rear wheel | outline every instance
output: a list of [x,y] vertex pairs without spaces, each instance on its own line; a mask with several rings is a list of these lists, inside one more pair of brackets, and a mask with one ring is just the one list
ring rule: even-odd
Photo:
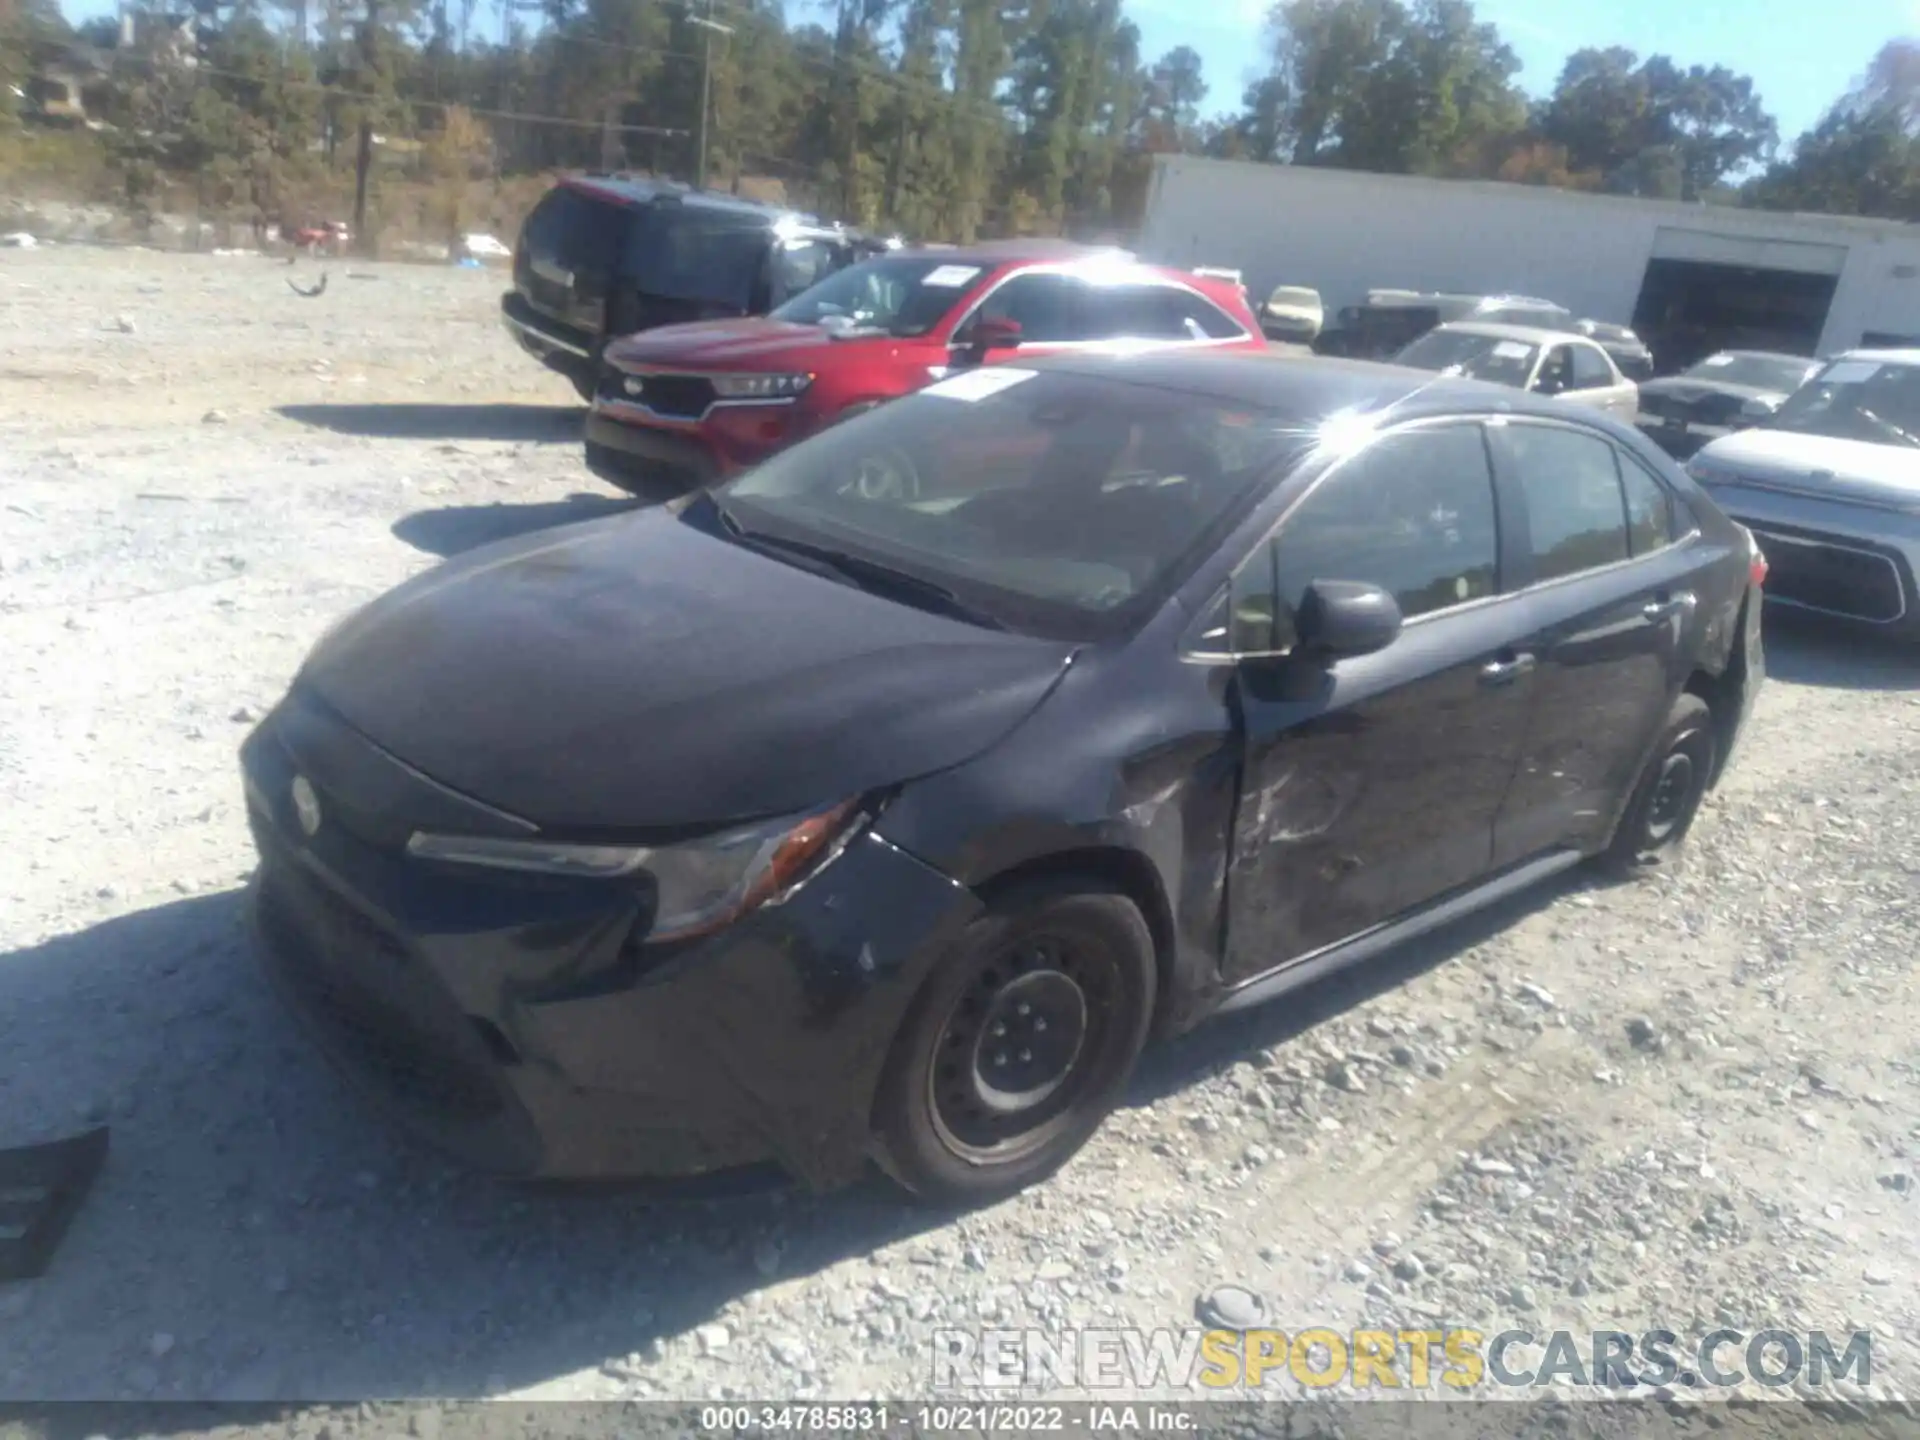
[[1682,848],[1706,793],[1718,751],[1710,706],[1697,695],[1685,692],[1676,699],[1656,745],[1601,863],[1617,873],[1633,873],[1654,865],[1672,867],[1678,863]]
[[1151,935],[1138,909],[1126,896],[1096,882],[1049,881],[1009,890],[972,924],[915,1001],[886,1065],[876,1102],[875,1129],[881,1165],[923,1201],[945,1204],[979,1204],[1016,1191],[1052,1172],[1084,1144],[1119,1100],[1147,1035],[1157,984]]

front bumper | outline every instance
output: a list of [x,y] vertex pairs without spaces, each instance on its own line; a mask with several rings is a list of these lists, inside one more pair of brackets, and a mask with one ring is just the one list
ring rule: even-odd
[[518,345],[530,355],[557,372],[571,377],[592,374],[594,366],[589,338],[536,312],[516,290],[502,293],[500,304],[502,324]]
[[597,407],[587,415],[584,434],[591,466],[610,466],[625,476],[693,488],[716,481],[724,476],[723,468],[711,449],[695,433],[621,422]]
[[1920,641],[1920,518],[1811,496],[1733,484],[1711,484],[1708,491],[1723,511],[1752,531],[1771,568],[1764,592],[1770,606],[1810,613],[1904,641]]
[[[393,809],[367,792],[380,752],[335,720],[283,726],[277,711],[243,747],[249,818],[261,859],[251,898],[259,953],[270,979],[340,1070],[408,1130],[471,1165],[507,1175],[558,1178],[685,1178],[771,1162],[820,1189],[854,1180],[865,1166],[873,1088],[908,1002],[931,965],[979,907],[969,891],[868,831],[789,896],[710,940],[670,949],[636,943],[645,903],[630,883],[525,876],[419,863],[393,843],[400,827],[366,822]],[[303,834],[290,797],[294,775],[305,775],[320,797],[323,819],[312,835]]]

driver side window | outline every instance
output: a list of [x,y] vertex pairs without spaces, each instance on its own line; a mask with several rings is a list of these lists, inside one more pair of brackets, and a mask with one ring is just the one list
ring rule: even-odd
[[990,294],[967,325],[970,330],[980,319],[1005,319],[1019,324],[1021,344],[1069,342],[1089,338],[1082,300],[1083,285],[1067,276],[1052,274],[1027,274],[1014,277]]
[[1572,388],[1573,376],[1570,346],[1558,345],[1551,348],[1543,358],[1532,387],[1534,392],[1549,395],[1560,394]]
[[1393,596],[1406,620],[1495,594],[1498,587],[1498,531],[1491,466],[1481,426],[1471,422],[1409,429],[1383,437],[1324,477],[1284,522],[1278,532],[1243,563],[1229,590],[1228,634],[1235,654],[1277,653],[1289,649],[1295,641],[1294,618],[1307,586],[1317,581],[1353,581],[1377,585]]

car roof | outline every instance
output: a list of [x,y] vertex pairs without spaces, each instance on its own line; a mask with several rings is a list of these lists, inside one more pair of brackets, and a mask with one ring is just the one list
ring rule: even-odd
[[1435,328],[1441,331],[1479,335],[1497,339],[1504,339],[1540,346],[1566,342],[1570,340],[1586,340],[1592,344],[1591,337],[1580,336],[1576,333],[1494,322],[1460,321],[1448,323]]
[[1920,366],[1920,348],[1883,348],[1879,349],[1858,349],[1846,351],[1832,357],[1831,361],[1866,361],[1903,366]]
[[1138,263],[1132,253],[1118,247],[1094,246],[1044,237],[977,242],[961,245],[927,245],[890,251],[890,256],[936,259],[946,262],[975,264],[983,267],[1027,263],[1064,263],[1076,260],[1117,260]]
[[1323,416],[1346,410],[1370,412],[1409,405],[1408,414],[1488,410],[1566,418],[1565,401],[1535,396],[1501,385],[1378,362],[1322,356],[1300,356],[1278,351],[1089,350],[1022,363],[1020,368],[1085,375],[1186,393],[1229,405],[1247,405],[1291,416]]
[[663,202],[680,204],[689,207],[763,218],[772,223],[784,219],[823,229],[840,228],[811,215],[785,207],[774,206],[718,192],[699,190],[673,182],[619,174],[584,173],[565,176],[559,184],[621,205],[636,206]]
[[1727,349],[1712,352],[1716,355],[1784,362],[1811,366],[1821,363],[1813,357],[1792,354],[1787,352],[1775,352],[1753,349]]

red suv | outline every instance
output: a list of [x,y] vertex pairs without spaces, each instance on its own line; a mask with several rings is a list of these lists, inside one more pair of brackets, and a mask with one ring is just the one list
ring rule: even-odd
[[666,326],[609,344],[586,428],[587,462],[597,475],[637,494],[690,486],[730,475],[838,420],[915,390],[959,368],[1076,348],[1263,348],[1265,343],[1240,287],[1226,280],[1141,263],[1119,252],[1030,241],[896,252],[838,271],[764,317]]

